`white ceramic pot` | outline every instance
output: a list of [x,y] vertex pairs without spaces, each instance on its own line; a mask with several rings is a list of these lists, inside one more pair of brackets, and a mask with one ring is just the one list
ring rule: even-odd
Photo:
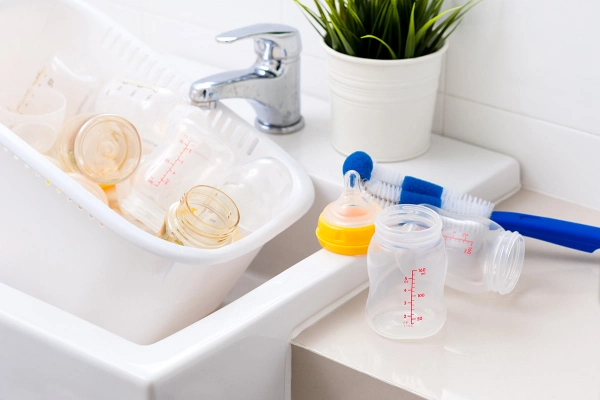
[[416,157],[426,152],[429,147],[437,92],[443,56],[449,46],[447,41],[441,50],[429,55],[405,60],[379,60],[354,57],[337,52],[324,44],[326,50],[331,94],[333,139],[333,145],[340,152],[346,155],[358,150],[366,151],[376,161],[388,162],[405,160]]

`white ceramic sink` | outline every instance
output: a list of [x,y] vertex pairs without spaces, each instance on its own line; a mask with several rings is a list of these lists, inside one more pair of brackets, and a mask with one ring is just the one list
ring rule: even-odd
[[167,399],[171,400],[197,398],[224,399],[283,399],[286,391],[289,339],[294,328],[313,315],[364,283],[367,279],[364,258],[351,258],[334,255],[319,249],[314,234],[314,222],[323,206],[338,195],[338,188],[315,179],[317,199],[312,210],[290,229],[267,245],[250,267],[228,298],[229,304],[202,320],[157,343],[147,346],[137,345],[63,311],[5,285],[0,285],[0,398],[15,399]]
[[[264,247],[227,299],[228,304],[209,316],[165,339],[149,346],[137,345],[87,322],[5,285],[0,286],[0,398],[15,399],[134,399],[172,400],[196,398],[276,400],[289,398],[290,376],[289,339],[295,330],[307,325],[312,317],[334,307],[364,288],[367,278],[365,257],[340,257],[320,249],[314,234],[316,220],[322,208],[340,194],[341,183],[329,181],[337,174],[325,168],[321,174],[311,174],[317,195],[313,207],[301,220]],[[309,126],[303,135],[309,134],[311,115],[306,113]],[[280,139],[294,141],[301,136]]]

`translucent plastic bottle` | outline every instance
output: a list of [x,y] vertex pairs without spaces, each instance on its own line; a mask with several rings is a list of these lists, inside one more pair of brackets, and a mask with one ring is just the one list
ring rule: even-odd
[[338,200],[326,206],[319,218],[316,235],[320,243],[326,250],[343,255],[366,255],[372,237],[375,231],[374,221],[381,208],[377,203],[366,198],[360,184],[360,175],[355,171],[350,170],[344,176],[345,182],[344,191]]
[[141,142],[135,127],[125,119],[117,115],[103,114],[83,114],[75,117],[66,122],[59,132],[55,147],[55,154],[65,171],[76,172],[80,173],[93,182],[106,185],[114,184],[129,177],[136,169],[141,159]]
[[212,249],[224,246],[231,242],[240,218],[238,210],[232,199],[216,188],[208,186],[198,186],[191,189],[183,196],[182,200],[173,204],[168,210],[163,227],[159,235],[164,239],[181,245],[199,248]]
[[216,186],[234,162],[234,154],[224,143],[215,136],[204,130],[183,112],[182,114],[175,113],[168,126],[165,139],[155,151],[143,160],[134,177],[131,191],[121,204],[121,209],[143,223],[154,233],[158,233],[163,224],[165,215],[170,206],[181,199],[184,193],[191,188],[198,185]]
[[292,188],[292,177],[286,166],[279,160],[269,157],[265,157],[243,163],[232,168],[223,179],[218,187],[225,193],[234,200],[241,214],[241,218],[239,226],[246,234],[255,231],[267,223],[276,215],[286,208]]
[[25,94],[21,91],[12,90],[0,92],[0,121],[14,132],[36,150],[42,154],[51,149],[54,144],[61,126],[64,121],[67,101],[63,94],[56,90],[46,87],[36,88],[35,92],[29,91]]
[[370,287],[366,308],[366,316],[369,324],[380,335],[394,339],[415,339],[431,336],[440,330],[446,320],[446,308],[444,300],[444,283],[446,275],[447,263],[444,241],[442,237],[442,222],[439,216],[431,209],[416,205],[396,205],[384,209],[377,217],[375,221],[376,230],[370,245],[367,258]]
[[185,104],[184,99],[177,96],[171,90],[139,82],[135,82],[123,79],[113,79],[104,86],[97,97],[94,111],[102,113],[113,113],[121,115],[129,120],[138,130],[144,146],[144,154],[148,154],[155,149],[164,137],[169,114],[175,106]]
[[448,261],[448,271],[446,279],[446,285],[457,290],[469,293],[479,293],[493,291],[502,294],[508,294],[515,288],[520,276],[524,259],[525,247],[523,237],[517,232],[505,231],[500,225],[486,218],[461,215],[453,213],[428,205],[427,207],[435,211],[440,215],[443,225],[443,235],[446,245]]
[[63,94],[67,100],[65,117],[67,120],[78,114],[92,112],[93,104],[96,95],[102,86],[102,82],[107,74],[107,66],[89,54],[81,52],[71,52],[67,54],[54,54],[39,70],[37,76],[32,77],[32,82],[25,97],[35,97],[40,89],[47,88],[55,89]]

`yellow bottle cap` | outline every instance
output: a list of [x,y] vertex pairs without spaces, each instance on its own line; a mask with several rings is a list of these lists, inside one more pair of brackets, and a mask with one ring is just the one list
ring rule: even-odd
[[322,247],[329,251],[337,254],[353,256],[367,254],[370,241],[375,231],[375,224],[359,227],[351,228],[332,225],[326,222],[321,214],[316,231],[316,235]]
[[326,207],[320,216],[316,231],[316,235],[320,243],[326,250],[343,255],[362,255],[367,254],[369,243],[375,231],[374,221],[381,208],[377,203],[366,198],[360,186],[360,177],[356,171],[348,171],[345,176],[345,188],[340,198]]

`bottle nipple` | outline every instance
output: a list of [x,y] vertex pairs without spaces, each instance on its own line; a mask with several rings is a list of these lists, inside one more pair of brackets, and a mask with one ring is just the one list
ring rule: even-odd
[[374,221],[381,208],[377,203],[366,198],[362,189],[360,175],[355,171],[348,171],[344,177],[345,183],[343,192],[339,199],[331,203],[325,208],[320,216],[316,233],[317,237],[324,248],[332,252],[345,255],[366,255],[371,238],[375,231]]

